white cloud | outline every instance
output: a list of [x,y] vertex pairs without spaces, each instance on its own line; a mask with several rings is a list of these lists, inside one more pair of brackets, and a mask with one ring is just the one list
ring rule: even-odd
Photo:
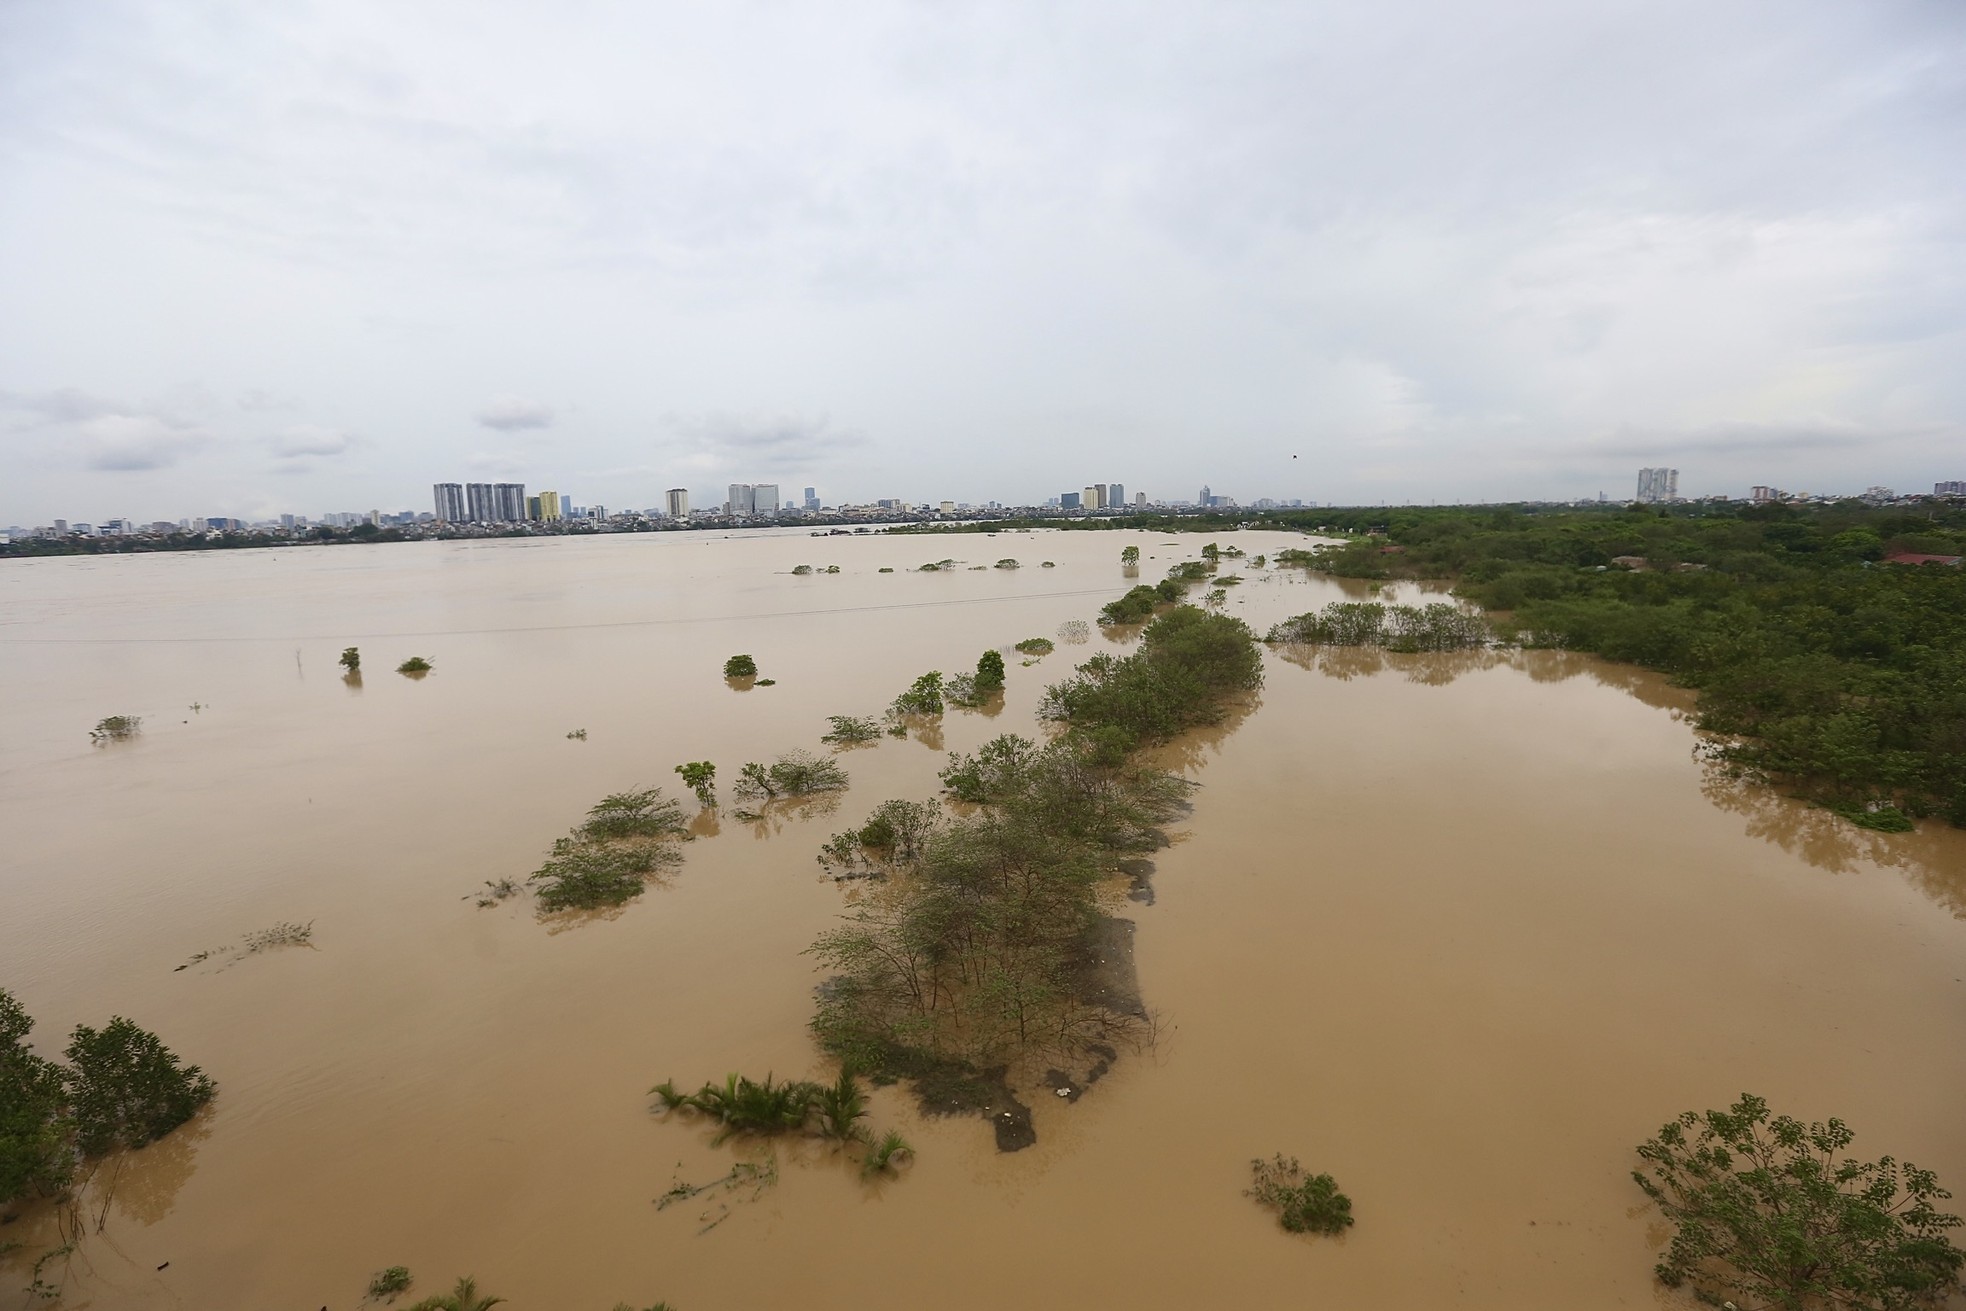
[[87,468],[97,471],[134,472],[168,468],[187,455],[207,445],[209,437],[197,429],[177,426],[155,415],[108,414],[81,422],[76,428],[77,443]]
[[509,432],[550,428],[554,422],[554,414],[551,408],[541,403],[514,396],[505,395],[492,398],[475,415],[477,422],[484,427]]
[[355,443],[355,439],[346,432],[313,425],[295,425],[267,439],[275,455],[289,459],[307,457],[333,457],[347,453]]

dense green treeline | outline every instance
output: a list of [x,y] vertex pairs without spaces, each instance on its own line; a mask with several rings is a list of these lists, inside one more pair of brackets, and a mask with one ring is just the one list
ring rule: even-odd
[[1654,668],[1699,691],[1701,727],[1730,736],[1721,754],[1747,771],[1772,777],[1864,824],[1900,828],[1905,816],[1937,813],[1966,826],[1966,570],[1939,564],[1890,564],[1892,553],[1966,555],[1966,511],[1918,513],[1848,504],[1807,510],[1776,506],[1725,512],[1596,511],[1538,514],[1482,509],[1305,512],[1331,528],[1379,533],[1287,559],[1340,576],[1361,578],[1448,577],[1461,595],[1503,615],[1497,627],[1527,644],[1561,646]]

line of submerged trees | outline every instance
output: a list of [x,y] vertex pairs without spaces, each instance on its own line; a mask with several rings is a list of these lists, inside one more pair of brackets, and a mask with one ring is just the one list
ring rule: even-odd
[[1046,694],[1042,712],[1065,729],[1047,745],[1005,734],[973,754],[953,756],[941,779],[964,810],[958,815],[936,802],[889,801],[860,829],[833,839],[821,860],[876,870],[883,877],[845,918],[809,949],[834,974],[821,989],[812,1028],[823,1047],[849,1067],[880,1078],[943,1082],[977,1076],[1031,1051],[1073,1053],[1141,1022],[1137,1013],[1117,1013],[1086,986],[1096,951],[1097,889],[1126,861],[1165,843],[1159,828],[1183,810],[1186,783],[1137,759],[1138,749],[1221,717],[1232,698],[1261,686],[1262,666],[1254,636],[1240,620],[1183,606],[1147,626],[1137,651],[1124,657],[1096,655]]

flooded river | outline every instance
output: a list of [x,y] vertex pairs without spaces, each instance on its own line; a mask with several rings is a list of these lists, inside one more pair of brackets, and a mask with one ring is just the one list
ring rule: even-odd
[[[1629,1177],[1633,1148],[1671,1115],[1757,1091],[1790,1115],[1846,1118],[1865,1157],[1893,1152],[1966,1187],[1966,833],[1876,835],[1702,769],[1684,693],[1645,673],[1559,652],[1393,657],[1357,652],[1270,652],[1261,700],[1234,721],[1164,753],[1201,785],[1134,918],[1139,979],[1162,1033],[1071,1106],[1034,1092],[1038,1144],[1006,1156],[980,1119],[922,1119],[899,1089],[875,1094],[874,1123],[903,1129],[919,1156],[899,1180],[871,1183],[817,1145],[779,1145],[780,1181],[727,1212],[654,1203],[673,1183],[721,1176],[740,1153],[647,1108],[658,1079],[825,1074],[806,1030],[816,972],[804,951],[846,897],[814,862],[819,843],[890,797],[930,798],[943,757],[1010,730],[1036,735],[1039,694],[1106,637],[1010,669],[1000,714],[948,713],[941,743],[890,739],[842,754],[853,783],[834,812],[722,826],[687,846],[685,864],[616,915],[543,923],[522,899],[480,909],[473,890],[531,869],[603,793],[677,782],[674,764],[709,758],[728,784],[743,762],[819,745],[827,714],[875,715],[916,675],[1086,619],[1130,584],[1117,555],[1137,543],[1146,582],[1211,539],[1109,532],[819,539],[787,533],[630,536],[41,560],[0,564],[0,974],[55,1052],[72,1025],[127,1014],[217,1078],[220,1096],[196,1122],[129,1159],[68,1270],[64,1307],[353,1309],[373,1270],[407,1264],[422,1296],[469,1272],[516,1311],[570,1311],[666,1299],[683,1311],[785,1306],[1599,1308],[1691,1305],[1651,1279],[1664,1230]],[[1250,1158],[1282,1152],[1337,1177],[1358,1219],[1342,1240],[1291,1238],[1243,1196]],[[1347,595],[1338,582],[1245,566],[1228,608],[1258,627]],[[238,956],[241,936],[281,922],[312,923],[312,943]],[[88,728],[118,712],[144,717],[136,740],[92,748]],[[777,685],[733,691],[720,666],[745,651]],[[0,1238],[46,1241],[50,1217],[30,1210]],[[1245,532],[1212,539],[1271,554],[1294,537]],[[390,672],[410,654],[436,663],[420,682]],[[364,653],[359,686],[334,664],[347,645]],[[0,1286],[27,1282],[18,1254]]]

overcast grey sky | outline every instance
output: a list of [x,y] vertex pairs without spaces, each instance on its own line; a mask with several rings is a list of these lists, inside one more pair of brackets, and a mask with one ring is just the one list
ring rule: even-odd
[[1883,0],[1434,0],[1327,3],[742,4],[0,0],[0,522],[428,507],[432,481],[510,478],[618,507],[654,505],[672,484],[718,499],[730,479],[816,486],[829,501],[887,496],[1028,502],[1097,479],[1171,498],[1215,491],[1347,502],[1629,495],[1641,463],[1680,467],[1682,493],[1928,487],[1966,474],[1966,4]]

